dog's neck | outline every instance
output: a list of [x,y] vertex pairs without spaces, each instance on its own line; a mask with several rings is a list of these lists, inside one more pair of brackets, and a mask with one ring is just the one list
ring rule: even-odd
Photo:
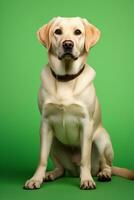
[[73,74],[59,75],[54,72],[50,66],[50,69],[52,74],[57,81],[64,82],[70,81],[78,77],[83,71],[85,67],[85,63],[81,69],[80,69],[78,73],[74,74]]
[[59,60],[55,55],[51,54],[49,54],[49,65],[55,73],[55,74],[60,75],[73,75],[78,73],[83,67],[83,66],[86,62],[86,57],[85,55],[81,55],[77,60],[73,60],[71,59],[67,60],[63,59],[65,60]]

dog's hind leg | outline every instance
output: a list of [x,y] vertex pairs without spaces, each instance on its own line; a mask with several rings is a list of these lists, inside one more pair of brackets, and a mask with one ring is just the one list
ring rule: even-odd
[[57,157],[52,154],[51,153],[51,157],[53,161],[55,168],[55,169],[51,171],[47,171],[45,175],[45,181],[52,181],[64,175],[64,168],[61,164]]
[[71,160],[71,156],[69,151],[68,151],[67,147],[66,147],[55,138],[54,137],[53,143],[51,149],[51,151],[50,155],[55,167],[54,170],[46,172],[45,179],[43,180],[48,181],[50,181],[55,180],[55,179],[64,175],[65,170],[67,170],[74,176],[76,176],[76,169],[74,165]]
[[98,180],[101,181],[109,181],[111,180],[111,176],[112,174],[111,169],[113,157],[113,150],[112,146],[111,141],[107,132],[104,128],[100,127],[97,131],[96,137],[94,138],[94,142],[96,143],[100,156],[100,167],[99,165],[100,170],[97,176],[98,176]]
[[100,163],[100,167],[101,171],[99,172],[97,176],[99,181],[106,182],[107,181],[111,181],[111,174],[112,176],[111,169],[111,165],[108,163],[106,158],[104,157],[106,156],[102,156]]

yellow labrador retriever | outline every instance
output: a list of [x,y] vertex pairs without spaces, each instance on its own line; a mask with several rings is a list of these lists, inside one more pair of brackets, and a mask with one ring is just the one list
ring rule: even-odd
[[[113,153],[112,145],[108,133],[102,124],[100,107],[93,83],[92,82],[95,76],[95,70],[86,64],[87,56],[90,48],[96,44],[100,37],[100,31],[86,20],[78,17],[74,18],[68,18],[56,17],[47,24],[40,28],[37,34],[40,41],[48,50],[48,63],[41,73],[41,79],[42,83],[39,92],[39,108],[42,116],[41,120],[40,137],[41,138],[40,159],[39,164],[35,173],[32,178],[25,183],[25,188],[30,189],[35,189],[40,187],[44,180],[53,180],[63,175],[65,170],[69,171],[74,176],[80,176],[80,189],[92,189],[97,188],[92,176],[98,176],[99,181],[111,181],[111,174],[119,175],[127,178],[134,179],[134,172],[128,170],[115,167],[112,167]],[[46,172],[47,163],[49,152],[56,168],[52,171]]]

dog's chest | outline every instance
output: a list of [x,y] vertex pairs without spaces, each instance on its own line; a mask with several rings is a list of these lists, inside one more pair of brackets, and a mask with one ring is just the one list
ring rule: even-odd
[[54,132],[54,134],[60,142],[64,143],[62,144],[73,145],[78,146],[80,143],[80,120],[78,116],[73,116],[72,114],[68,113],[65,112],[67,111],[61,111],[60,109],[59,113],[55,115],[51,115],[50,120],[50,122],[53,128]]
[[45,118],[47,118],[54,131],[54,133],[58,140],[64,144],[70,145],[74,145],[78,146],[80,143],[80,138],[81,122],[82,120],[85,116],[84,109],[82,103],[78,100],[80,99],[75,99],[70,93],[69,95],[69,91],[65,90],[64,93],[58,93],[58,95],[56,95],[56,97],[49,96],[49,97],[45,99],[44,106],[44,114]]

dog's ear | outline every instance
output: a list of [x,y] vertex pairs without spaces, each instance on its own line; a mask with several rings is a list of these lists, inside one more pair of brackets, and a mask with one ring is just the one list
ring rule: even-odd
[[37,36],[39,40],[45,47],[49,49],[50,47],[49,32],[50,26],[47,24],[43,26],[37,31]]
[[88,52],[90,48],[96,44],[100,37],[100,31],[95,26],[91,24],[85,19],[83,19],[83,23],[85,28],[85,48],[87,52]]
[[46,24],[40,28],[39,29],[37,32],[37,36],[39,40],[46,48],[50,49],[51,44],[50,35],[50,30],[51,26],[55,20],[55,18],[53,19],[47,24]]

